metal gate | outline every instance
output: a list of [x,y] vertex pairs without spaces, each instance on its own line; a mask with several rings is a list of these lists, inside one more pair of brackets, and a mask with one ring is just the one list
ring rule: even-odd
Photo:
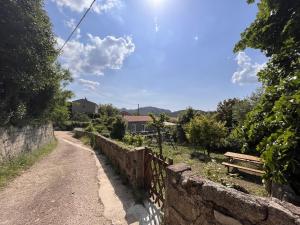
[[166,170],[167,166],[172,165],[173,161],[164,157],[158,153],[152,151],[151,149],[147,148],[145,152],[145,161],[144,182],[145,188],[148,194],[150,199],[160,207],[162,208],[164,207],[165,195],[165,190]]

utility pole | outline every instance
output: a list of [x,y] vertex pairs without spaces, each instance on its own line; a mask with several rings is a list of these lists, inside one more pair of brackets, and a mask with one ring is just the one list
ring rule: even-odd
[[138,105],[137,113],[138,117],[140,114],[139,107],[139,103]]

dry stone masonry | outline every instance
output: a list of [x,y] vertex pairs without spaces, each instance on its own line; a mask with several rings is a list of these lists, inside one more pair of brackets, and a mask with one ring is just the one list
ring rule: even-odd
[[113,165],[130,184],[134,187],[138,188],[142,188],[144,183],[144,155],[145,147],[140,147],[131,149],[120,146],[119,144],[110,139],[103,136],[99,134],[96,134],[85,132],[79,129],[75,129],[75,135],[78,137],[85,135],[83,134],[88,134],[94,142],[95,146],[93,147],[105,155]]
[[39,126],[26,126],[21,128],[13,127],[4,128],[0,128],[0,162],[11,159],[17,156],[21,153],[27,151],[31,151],[37,149],[53,140],[54,136],[52,123]]
[[300,225],[300,208],[288,203],[280,201],[276,199],[258,197],[246,194],[210,181],[198,176],[194,175],[190,167],[185,164],[177,164],[168,167],[167,174],[165,213],[165,225]]

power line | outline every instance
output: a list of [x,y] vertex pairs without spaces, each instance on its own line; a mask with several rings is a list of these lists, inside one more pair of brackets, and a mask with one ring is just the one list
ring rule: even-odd
[[62,46],[58,51],[59,56],[61,52],[64,47],[71,38],[72,37],[74,33],[77,29],[85,17],[92,7],[96,0],[93,0],[89,7],[85,12],[75,27],[66,40]]

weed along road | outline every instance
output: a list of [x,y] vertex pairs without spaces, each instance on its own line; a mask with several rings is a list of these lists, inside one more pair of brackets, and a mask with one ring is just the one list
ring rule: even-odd
[[[118,225],[127,224],[151,224],[140,222],[147,220],[147,214],[145,209],[140,205],[136,205],[130,191],[124,186],[116,175],[113,175],[113,170],[104,165],[103,160],[99,160],[93,151],[79,141],[73,138],[69,132],[56,132],[56,136],[58,140],[58,146],[47,156],[39,161],[28,170],[11,182],[4,189],[0,191],[0,225],[61,225],[74,224],[83,225],[114,224]],[[117,188],[118,195],[115,194]]]

